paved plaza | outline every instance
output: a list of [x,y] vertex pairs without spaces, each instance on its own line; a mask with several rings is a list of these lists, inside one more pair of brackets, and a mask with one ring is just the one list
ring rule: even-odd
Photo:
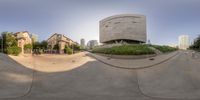
[[[37,56],[25,55],[17,57],[18,56],[8,56],[0,53],[0,100],[71,100],[200,100],[200,78],[199,74],[200,70],[200,54],[194,54],[197,56],[193,56],[192,51],[178,51],[178,52],[155,57],[155,60],[140,59],[139,64],[140,62],[141,68],[133,68],[138,64],[134,64],[135,60],[131,61],[130,59],[128,60],[112,59],[105,61],[106,58],[95,56],[87,52],[78,53],[74,55],[41,55]],[[146,64],[151,64],[151,67],[141,67]],[[117,65],[124,67],[130,67],[128,68],[122,68],[116,67]],[[129,66],[125,65],[126,62]],[[114,63],[116,60],[118,63]]]

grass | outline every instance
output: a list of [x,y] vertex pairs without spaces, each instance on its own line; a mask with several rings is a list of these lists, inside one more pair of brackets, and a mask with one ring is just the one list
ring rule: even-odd
[[151,54],[155,54],[155,52],[151,49],[147,46],[149,45],[134,44],[123,44],[125,45],[115,46],[114,46],[110,48],[96,48],[91,51],[94,53],[101,53],[106,54],[121,55],[142,55]]
[[163,46],[155,45],[151,45],[151,46],[164,53],[175,51],[178,49],[176,48],[175,48],[167,46]]

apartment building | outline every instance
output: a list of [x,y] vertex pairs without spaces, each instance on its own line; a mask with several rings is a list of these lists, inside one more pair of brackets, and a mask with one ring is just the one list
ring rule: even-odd
[[73,48],[74,45],[79,45],[77,44],[79,43],[75,42],[66,36],[62,34],[55,33],[51,36],[49,36],[51,37],[47,39],[48,47],[50,50],[53,50],[56,45],[58,45],[59,48],[58,53],[63,54],[64,52],[65,45],[66,46]]
[[18,32],[14,34],[15,38],[16,36],[17,42],[18,47],[21,47],[22,51],[22,55],[24,52],[24,45],[28,44],[32,44],[32,40],[28,31],[24,31],[22,32]]

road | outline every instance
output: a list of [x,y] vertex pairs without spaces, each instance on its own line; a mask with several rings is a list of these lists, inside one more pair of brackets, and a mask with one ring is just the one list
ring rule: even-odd
[[[192,99],[200,100],[200,65],[199,58],[195,57],[192,57],[192,51],[179,51],[179,53],[175,56],[169,60],[160,64],[148,68],[138,69],[128,69],[116,68],[112,66],[103,63],[82,53],[70,56],[66,56],[62,55],[59,56],[55,55],[46,55],[30,57],[26,57],[23,64],[16,62],[10,58],[5,55],[1,55],[0,60],[0,99],[4,100],[55,100],[59,99],[66,100],[180,100],[188,100]],[[23,61],[15,57],[17,61]]]

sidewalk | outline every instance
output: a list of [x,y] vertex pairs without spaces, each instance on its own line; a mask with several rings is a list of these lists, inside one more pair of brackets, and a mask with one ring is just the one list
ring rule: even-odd
[[[116,59],[103,56],[97,55],[98,54],[88,53],[88,55],[93,57],[100,61],[101,62],[109,65],[114,67],[128,69],[140,69],[150,67],[164,62],[177,55],[179,51],[175,51],[175,52],[164,54],[159,55],[154,57],[142,59]],[[150,60],[152,58],[155,60]]]

